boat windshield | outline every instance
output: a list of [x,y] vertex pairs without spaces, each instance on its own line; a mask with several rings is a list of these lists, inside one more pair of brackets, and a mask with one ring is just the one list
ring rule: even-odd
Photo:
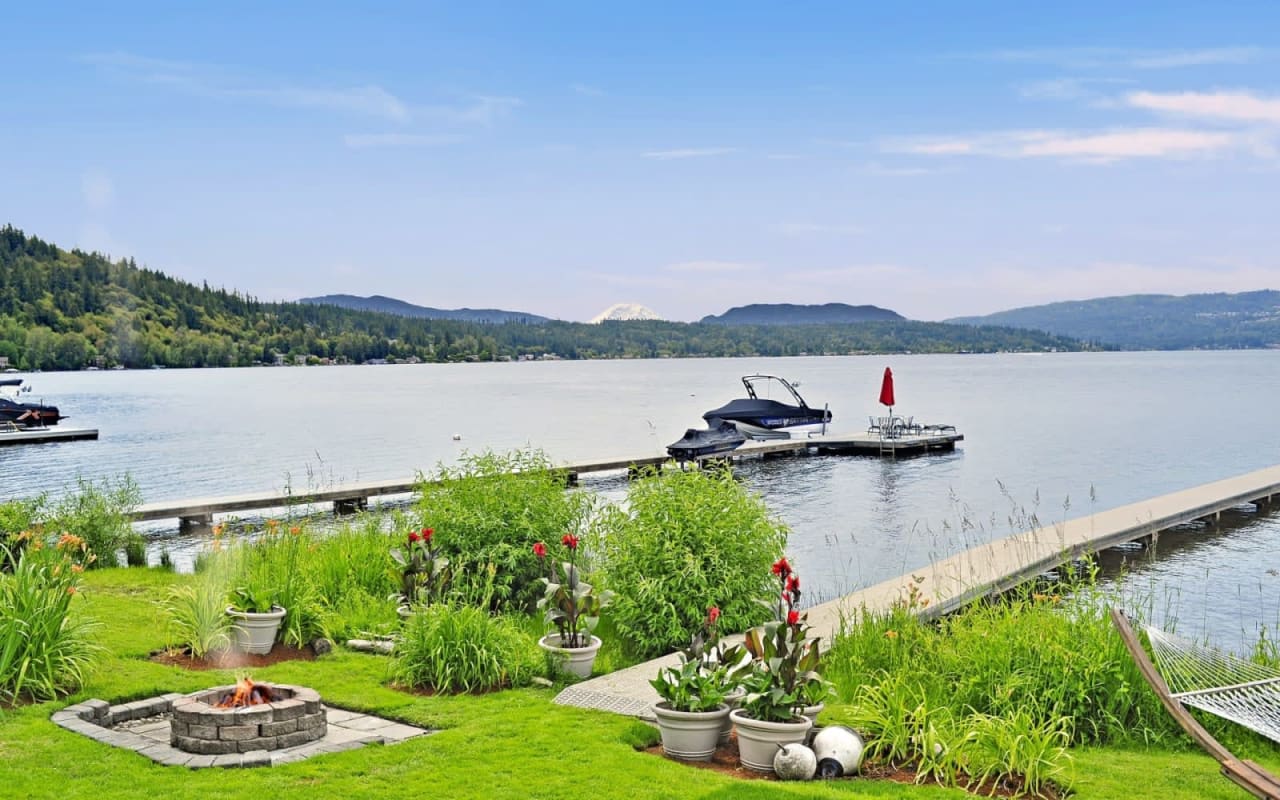
[[[742,378],[745,387],[749,397],[755,399],[772,399],[772,393],[782,394],[782,389],[798,406],[807,408],[807,404],[792,385],[786,380],[776,376],[766,375],[749,375]],[[781,389],[775,389],[776,384]]]

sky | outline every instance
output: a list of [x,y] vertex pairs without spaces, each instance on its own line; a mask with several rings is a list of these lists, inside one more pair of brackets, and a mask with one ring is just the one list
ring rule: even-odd
[[17,3],[6,9],[0,41],[0,220],[57,244],[126,257],[184,279],[278,300],[331,293],[382,294],[437,308],[491,307],[584,321],[619,301],[646,305],[667,319],[691,320],[755,302],[874,304],[925,321],[1109,294],[1280,290],[1280,3],[1032,3],[520,2],[263,4],[219,3]]

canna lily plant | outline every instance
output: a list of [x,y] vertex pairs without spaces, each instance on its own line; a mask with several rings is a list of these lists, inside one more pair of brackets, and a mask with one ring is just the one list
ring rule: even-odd
[[450,577],[449,560],[439,555],[432,545],[434,529],[425,527],[418,531],[410,531],[404,545],[391,550],[392,557],[398,566],[398,576],[401,588],[396,598],[401,604],[411,606],[426,606],[443,598]]
[[582,648],[590,645],[592,632],[598,623],[601,611],[612,601],[614,594],[610,591],[595,592],[591,584],[581,580],[578,564],[580,538],[567,532],[561,539],[561,544],[568,552],[568,561],[549,560],[547,546],[542,541],[533,544],[533,553],[546,565],[548,576],[541,579],[545,586],[543,597],[538,602],[538,608],[545,610],[545,621],[556,628],[560,637],[560,646],[566,648]]
[[776,619],[747,631],[744,645],[754,660],[754,672],[744,681],[747,692],[742,704],[744,711],[752,718],[763,721],[784,722],[796,719],[799,709],[818,702],[830,693],[830,684],[820,675],[821,659],[818,637],[810,637],[806,616],[796,608],[801,595],[799,579],[786,559],[782,558],[772,566],[772,573],[778,577],[781,590],[778,603],[766,603],[776,614]]
[[750,668],[750,661],[746,659],[746,652],[741,645],[731,645],[721,642],[718,628],[719,608],[712,605],[699,631],[691,637],[690,645],[679,653],[679,664],[663,668],[650,683],[664,701],[675,711],[692,712],[713,711],[725,702],[728,696],[738,685],[742,668]]

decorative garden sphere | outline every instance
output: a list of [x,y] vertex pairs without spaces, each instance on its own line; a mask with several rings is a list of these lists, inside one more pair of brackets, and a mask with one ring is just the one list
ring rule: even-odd
[[775,772],[781,780],[811,780],[815,775],[817,768],[817,759],[813,751],[805,745],[792,743],[783,745],[775,755],[773,764]]
[[835,778],[856,773],[859,768],[864,751],[864,744],[860,736],[850,728],[840,725],[823,727],[813,738],[813,748],[818,759],[818,769],[822,778]]

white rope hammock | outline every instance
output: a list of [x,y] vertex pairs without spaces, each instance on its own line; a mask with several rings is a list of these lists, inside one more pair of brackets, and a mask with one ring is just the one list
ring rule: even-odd
[[1156,661],[1174,699],[1186,706],[1197,708],[1241,725],[1280,744],[1280,671],[1251,662],[1147,625],[1146,630]]

